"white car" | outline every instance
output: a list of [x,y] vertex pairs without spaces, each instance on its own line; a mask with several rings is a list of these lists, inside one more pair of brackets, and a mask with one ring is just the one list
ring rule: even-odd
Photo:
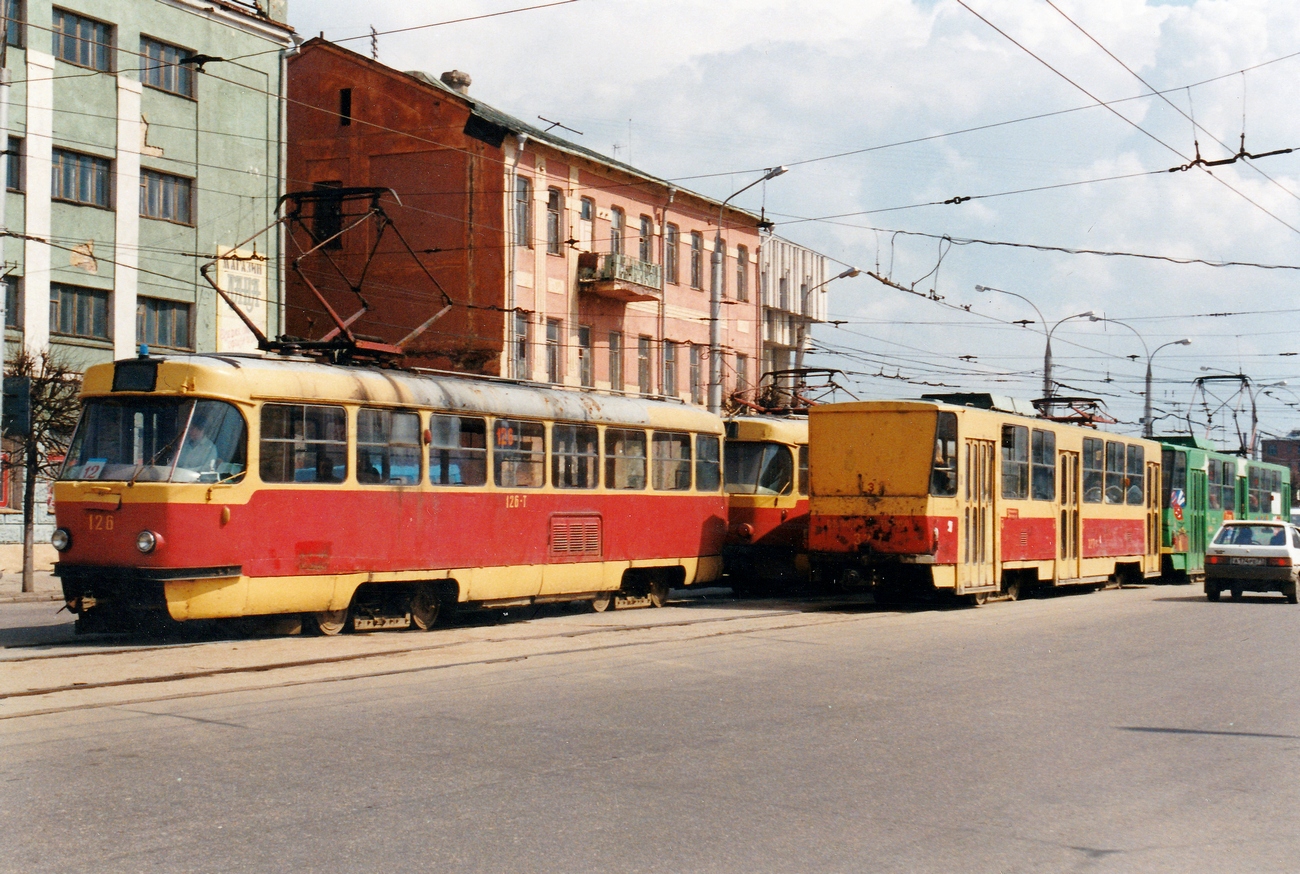
[[1280,592],[1292,604],[1297,603],[1297,584],[1300,579],[1300,528],[1288,522],[1276,521],[1226,521],[1215,535],[1207,550],[1205,561],[1205,592],[1209,601],[1217,601],[1222,590],[1230,590],[1233,600],[1240,600],[1244,591],[1265,592]]

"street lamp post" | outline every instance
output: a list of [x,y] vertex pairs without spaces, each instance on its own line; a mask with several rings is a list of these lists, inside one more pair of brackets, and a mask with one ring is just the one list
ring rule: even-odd
[[1146,365],[1144,391],[1144,410],[1142,420],[1143,436],[1150,439],[1154,434],[1153,423],[1152,394],[1153,386],[1152,363],[1154,356],[1164,348],[1174,345],[1191,346],[1191,340],[1186,338],[1164,343],[1152,350],[1149,349],[1142,335],[1130,325],[1122,321],[1102,316],[1094,316],[1089,320],[1107,322],[1122,326],[1134,333],[1142,344],[1146,359]]
[[712,261],[712,285],[710,299],[710,354],[708,404],[709,410],[715,414],[720,414],[722,410],[722,373],[721,318],[724,256],[722,230],[726,206],[735,197],[754,186],[784,174],[788,169],[784,165],[769,169],[760,177],[729,195],[720,205]]
[[[1052,362],[1051,339],[1053,333],[1060,325],[1069,320],[1094,316],[1093,310],[1071,315],[1061,319],[1049,328],[1041,311],[1030,299],[1018,293],[996,288],[976,284],[975,290],[982,293],[993,291],[1016,297],[1028,303],[1038,315],[1045,337],[1043,392],[1044,399],[1050,399],[1054,394],[1052,382]],[[1050,413],[1050,404],[1045,411]]]
[[849,267],[837,275],[823,281],[805,289],[802,294],[799,327],[797,340],[795,370],[802,370],[809,325],[812,321],[807,314],[812,293],[834,281],[846,278],[852,278],[860,275],[861,271],[854,267]]

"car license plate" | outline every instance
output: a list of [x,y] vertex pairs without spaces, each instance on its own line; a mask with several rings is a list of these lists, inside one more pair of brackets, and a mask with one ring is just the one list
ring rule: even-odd
[[1230,560],[1232,564],[1240,565],[1261,566],[1265,564],[1265,559],[1257,557],[1232,557]]

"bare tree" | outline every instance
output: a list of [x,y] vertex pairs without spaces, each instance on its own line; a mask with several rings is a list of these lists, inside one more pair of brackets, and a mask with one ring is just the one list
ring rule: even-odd
[[23,486],[23,555],[22,592],[34,592],[34,531],[36,515],[36,486],[39,479],[53,480],[68,448],[79,414],[80,373],[61,356],[47,348],[36,355],[22,348],[7,362],[6,375],[27,378],[30,382],[30,428],[26,435],[14,435],[17,446],[11,454],[11,466],[24,471]]

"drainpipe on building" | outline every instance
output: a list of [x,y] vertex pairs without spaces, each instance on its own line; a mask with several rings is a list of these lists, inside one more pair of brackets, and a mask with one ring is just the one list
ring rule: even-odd
[[659,349],[657,375],[657,383],[662,395],[665,382],[665,360],[664,353],[666,334],[666,231],[668,207],[673,203],[677,189],[669,185],[667,201],[661,211],[660,255],[661,275],[660,298],[658,302],[657,327],[659,340],[658,345]]
[[507,214],[506,219],[508,246],[508,268],[509,276],[507,284],[508,297],[505,318],[507,326],[506,331],[506,350],[508,376],[518,379],[526,379],[530,375],[517,373],[514,345],[517,339],[515,331],[517,296],[516,279],[516,255],[518,243],[516,236],[516,205],[518,168],[528,136],[520,132],[516,136],[516,146],[510,178],[507,182]]

